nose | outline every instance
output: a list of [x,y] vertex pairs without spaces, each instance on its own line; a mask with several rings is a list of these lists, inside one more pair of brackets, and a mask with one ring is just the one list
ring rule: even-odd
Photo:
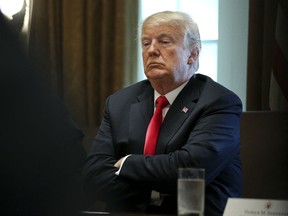
[[152,41],[149,47],[148,52],[149,56],[159,56],[160,54],[159,48],[156,41]]

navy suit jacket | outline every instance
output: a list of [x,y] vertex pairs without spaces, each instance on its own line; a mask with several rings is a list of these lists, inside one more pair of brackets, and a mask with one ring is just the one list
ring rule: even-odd
[[[151,189],[169,195],[161,207],[163,212],[172,213],[176,211],[177,203],[177,171],[179,167],[195,167],[204,168],[206,172],[205,205],[205,215],[222,215],[227,201],[228,197],[240,197],[242,192],[240,149],[239,135],[240,131],[240,118],[242,111],[242,104],[240,99],[232,92],[206,76],[196,73],[175,99],[164,119],[160,132],[155,156],[147,156],[143,155],[145,136],[148,125],[153,113],[154,91],[149,81],[145,80],[117,92],[107,99],[104,113],[104,117],[88,158],[84,171],[85,177],[85,190],[94,198],[107,202],[110,211],[146,211],[149,204]],[[113,165],[122,157],[131,154],[124,163],[119,176],[115,175],[116,169]],[[183,108],[187,109],[185,113]]]

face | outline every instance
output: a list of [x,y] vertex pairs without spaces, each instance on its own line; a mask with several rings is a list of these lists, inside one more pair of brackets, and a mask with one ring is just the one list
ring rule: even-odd
[[141,39],[142,45],[142,54],[145,74],[148,79],[153,82],[161,81],[162,83],[173,84],[181,84],[188,80],[192,76],[192,72],[190,70],[191,66],[188,62],[191,55],[191,52],[184,45],[184,33],[179,26],[174,26],[167,24],[163,24],[159,25],[153,25],[145,26],[142,30],[142,35]]

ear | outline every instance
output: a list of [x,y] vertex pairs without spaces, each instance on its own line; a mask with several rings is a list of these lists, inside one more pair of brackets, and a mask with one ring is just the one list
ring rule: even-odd
[[194,63],[194,61],[196,61],[198,57],[199,53],[198,49],[194,48],[191,52],[191,54],[188,59],[187,64],[191,64],[190,65]]
[[194,60],[191,54],[188,59],[187,65],[188,64],[190,65],[193,64]]

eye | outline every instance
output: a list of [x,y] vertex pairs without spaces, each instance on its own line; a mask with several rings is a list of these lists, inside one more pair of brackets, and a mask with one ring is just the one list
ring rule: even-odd
[[169,40],[162,40],[161,42],[162,44],[166,44],[170,42]]
[[160,41],[160,45],[161,44],[164,46],[168,46],[173,42],[169,39],[165,38],[166,39],[161,39]]
[[144,41],[142,41],[142,46],[144,47],[148,47],[150,44],[150,42],[146,40]]

